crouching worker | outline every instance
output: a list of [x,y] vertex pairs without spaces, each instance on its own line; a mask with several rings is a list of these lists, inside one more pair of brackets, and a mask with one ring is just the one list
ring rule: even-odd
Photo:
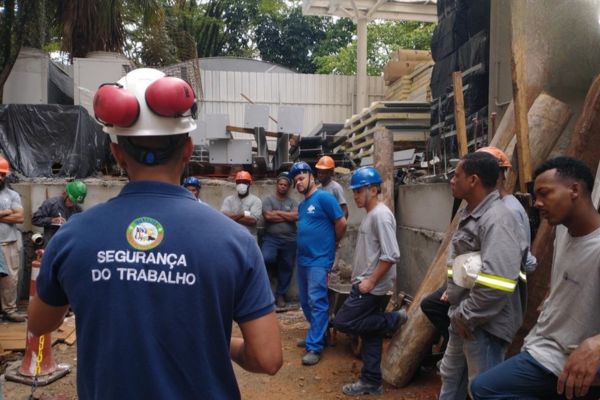
[[44,201],[32,217],[32,224],[44,228],[44,244],[47,245],[51,238],[66,221],[73,215],[82,212],[80,205],[83,203],[87,194],[87,186],[81,180],[75,180],[66,184],[65,189],[62,195],[50,198]]
[[357,382],[344,385],[342,390],[345,395],[356,396],[383,393],[382,378],[380,365],[381,359],[383,336],[394,332],[407,320],[406,311],[384,312],[387,292],[393,289],[396,275],[395,263],[399,260],[400,254],[396,237],[396,226],[395,217],[388,207],[379,200],[378,196],[381,192],[381,176],[374,167],[361,167],[352,174],[350,187],[353,191],[354,199],[358,208],[363,208],[368,212],[360,225],[354,257],[351,293],[335,316],[333,324],[339,331],[360,335],[363,342],[361,355],[363,362],[360,378]]
[[[195,129],[196,102],[191,86],[181,79],[168,77],[158,70],[142,68],[130,72],[116,84],[101,85],[94,99],[95,115],[105,124],[104,131],[117,136],[117,143],[111,143],[112,154],[131,180],[116,197],[75,216],[56,233],[46,249],[37,281],[37,295],[29,304],[29,329],[35,336],[50,332],[59,327],[70,304],[77,318],[77,390],[79,399],[239,399],[240,395],[231,361],[252,372],[275,374],[282,365],[282,351],[278,324],[274,311],[274,302],[261,253],[254,239],[245,228],[210,207],[199,207],[196,197],[178,183],[192,152],[193,146],[188,133]],[[233,320],[240,326],[241,337],[231,338]]]

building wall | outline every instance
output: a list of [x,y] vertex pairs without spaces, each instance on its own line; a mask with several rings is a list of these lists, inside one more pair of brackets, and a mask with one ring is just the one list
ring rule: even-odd
[[[217,71],[201,71],[204,99],[204,103],[201,109],[200,118],[207,114],[229,114],[230,124],[236,126],[244,126],[244,107],[249,102],[240,95],[243,94],[256,103],[269,106],[269,114],[277,120],[279,106],[304,106],[304,120],[302,134],[308,134],[318,123],[342,123],[353,114],[356,101],[355,76],[323,75],[276,73],[264,73]],[[383,100],[384,84],[382,77],[368,77],[369,104],[374,101]],[[268,131],[277,131],[276,123],[269,119]]]

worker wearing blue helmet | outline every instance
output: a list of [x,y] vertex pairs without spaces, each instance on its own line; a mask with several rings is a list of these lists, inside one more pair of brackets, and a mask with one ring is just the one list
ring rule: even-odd
[[333,324],[340,331],[360,335],[363,343],[361,354],[363,365],[358,382],[344,385],[342,389],[344,394],[353,396],[383,393],[381,370],[382,336],[394,333],[407,319],[405,311],[384,312],[387,301],[386,294],[393,289],[396,276],[395,263],[401,258],[396,236],[396,222],[392,211],[377,197],[381,192],[381,176],[375,167],[360,167],[353,173],[350,184],[357,207],[366,209],[367,214],[359,227],[353,265],[351,293],[335,316]]
[[192,176],[185,178],[182,185],[183,186],[195,196],[199,203],[204,203],[199,198],[202,185],[200,180],[196,177]]
[[297,281],[301,306],[304,314],[309,324],[309,329],[304,340],[300,341],[298,345],[305,348],[306,352],[301,360],[304,365],[313,365],[319,362],[324,348],[329,316],[329,306],[327,286],[327,276],[333,265],[335,257],[335,251],[346,230],[346,221],[342,210],[334,196],[327,192],[318,189],[311,168],[307,163],[301,161],[294,164],[290,170],[289,175],[295,184],[297,191],[303,195],[304,199],[298,206],[297,241]]

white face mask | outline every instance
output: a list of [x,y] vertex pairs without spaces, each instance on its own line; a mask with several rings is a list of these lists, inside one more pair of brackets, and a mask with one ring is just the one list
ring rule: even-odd
[[236,189],[238,194],[243,196],[244,195],[247,193],[249,185],[244,183],[240,183],[236,185]]

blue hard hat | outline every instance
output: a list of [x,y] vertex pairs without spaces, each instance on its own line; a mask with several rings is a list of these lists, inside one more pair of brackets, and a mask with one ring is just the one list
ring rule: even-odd
[[312,174],[312,169],[307,163],[303,161],[300,161],[293,164],[289,172],[289,178],[292,180],[300,173],[306,172]]
[[182,186],[186,187],[187,186],[191,186],[195,187],[199,189],[201,188],[201,181],[197,178],[193,176],[185,178],[185,179]]
[[381,175],[374,167],[370,166],[364,166],[356,170],[352,175],[350,185],[350,190],[358,189],[362,187],[373,185],[377,185],[382,183]]

